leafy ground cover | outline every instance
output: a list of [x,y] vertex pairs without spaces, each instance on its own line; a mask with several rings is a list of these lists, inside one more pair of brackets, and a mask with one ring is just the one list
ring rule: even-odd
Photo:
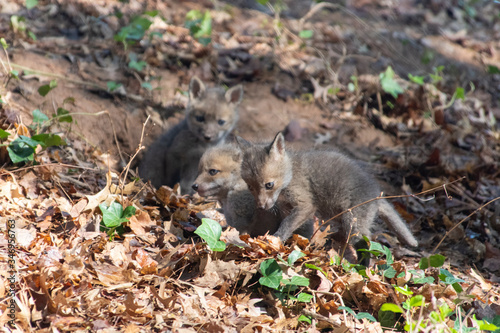
[[[331,332],[399,330],[433,332],[499,331],[500,324],[499,287],[500,257],[499,96],[500,64],[498,48],[499,5],[492,2],[397,3],[354,1],[345,6],[328,3],[293,5],[285,1],[238,2],[236,7],[220,2],[165,2],[142,1],[89,3],[85,1],[0,1],[2,34],[0,136],[0,229],[5,237],[0,238],[0,321],[7,331],[285,331],[327,331]],[[331,243],[331,226],[320,228],[311,240],[296,236],[284,245],[271,236],[252,238],[222,227],[224,220],[213,202],[178,195],[177,189],[163,187],[156,190],[136,178],[135,167],[143,149],[162,129],[179,120],[188,80],[194,73],[208,82],[230,85],[242,82],[246,90],[237,132],[246,138],[271,136],[286,127],[287,139],[299,146],[334,147],[363,161],[384,183],[384,192],[397,196],[391,201],[412,227],[422,245],[416,250],[405,249],[380,225],[366,254],[373,258],[369,267],[347,263]]]

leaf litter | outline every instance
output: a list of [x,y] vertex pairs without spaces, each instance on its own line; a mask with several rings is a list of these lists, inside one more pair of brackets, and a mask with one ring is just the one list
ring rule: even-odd
[[[322,133],[316,133],[318,146],[340,136],[342,125],[358,121],[397,138],[397,144],[376,153],[381,178],[410,194],[442,186],[443,191],[431,193],[433,201],[411,195],[396,206],[400,212],[410,211],[423,244],[418,256],[429,257],[445,231],[448,237],[439,249],[449,260],[443,269],[436,266],[421,268],[413,253],[401,249],[385,231],[374,234],[396,253],[403,252],[396,260],[379,254],[367,271],[337,260],[339,247],[328,243],[329,226],[319,231],[311,241],[296,235],[284,245],[272,236],[248,237],[231,228],[221,231],[209,226],[210,240],[199,240],[201,215],[220,218],[213,203],[178,195],[178,190],[165,187],[156,190],[133,181],[123,184],[110,166],[108,155],[90,148],[65,131],[62,138],[74,146],[32,150],[37,164],[19,168],[11,165],[7,154],[0,154],[4,166],[0,174],[0,230],[7,236],[0,239],[1,272],[8,272],[8,219],[15,221],[16,245],[16,322],[18,330],[61,331],[107,330],[142,331],[273,331],[278,330],[381,331],[384,304],[392,304],[397,313],[412,295],[421,295],[432,305],[425,308],[426,313],[447,307],[456,311],[457,303],[484,319],[499,315],[498,204],[486,207],[457,225],[477,208],[500,195],[498,178],[499,140],[494,105],[477,90],[472,90],[446,108],[455,94],[447,86],[397,77],[392,67],[350,79],[350,65],[337,53],[339,40],[347,42],[350,53],[357,46],[347,41],[353,32],[340,26],[331,27],[320,12],[316,20],[283,20],[288,26],[276,46],[272,25],[261,22],[258,12],[246,24],[235,25],[230,15],[213,15],[215,25],[233,25],[233,34],[212,36],[222,47],[221,51],[202,44],[182,24],[182,11],[165,11],[171,2],[157,5],[170,15],[171,25],[154,18],[152,28],[162,32],[161,39],[152,38],[134,47],[149,66],[168,66],[188,73],[218,71],[223,82],[230,83],[260,79],[272,72],[271,63],[299,80],[289,86],[273,86],[274,93],[285,100],[308,101],[308,93],[327,115]],[[34,14],[102,15],[103,20],[87,20],[81,30],[100,36],[93,46],[104,52],[94,54],[96,63],[86,60],[89,50],[85,43],[71,45],[48,39],[32,44],[20,38],[18,43],[26,48],[38,48],[76,59],[79,76],[104,88],[103,81],[124,81],[126,76],[117,59],[109,55],[111,46],[98,45],[120,30],[109,4],[90,5],[77,1],[35,9]],[[10,134],[4,144],[23,136],[30,140],[33,132],[14,115],[29,107],[14,102],[2,105],[2,129]],[[448,32],[444,36],[461,47],[473,45],[488,64],[498,64],[484,51],[493,46]],[[159,103],[130,82],[119,91],[133,102],[147,100],[156,107]],[[325,45],[333,46],[330,56],[339,60],[337,70],[348,79],[332,78],[326,61],[311,50],[325,51]],[[100,228],[109,217],[123,228],[123,233],[108,233]],[[59,89],[48,77],[38,76],[48,97]],[[0,324],[7,327],[7,302],[0,302]],[[175,64],[173,60],[192,64],[209,56],[194,71]],[[0,295],[3,300],[8,291],[7,275],[1,275]],[[56,29],[48,15],[35,29]],[[440,14],[429,10],[425,20],[435,23]],[[440,46],[432,38],[423,40],[423,44]],[[378,10],[395,10],[383,3]],[[115,208],[111,217],[105,215],[110,206]],[[362,1],[353,3],[354,9],[363,7]],[[301,285],[300,278],[308,278],[308,286]],[[298,35],[306,41],[293,43]],[[357,137],[344,132],[346,140]],[[447,185],[465,174],[467,178]],[[372,322],[368,316],[375,316],[380,322]],[[449,10],[447,1],[440,10]],[[123,7],[133,12],[133,4]],[[408,314],[418,320],[418,312]],[[20,78],[30,80],[28,72]],[[485,260],[479,268],[473,264]]]

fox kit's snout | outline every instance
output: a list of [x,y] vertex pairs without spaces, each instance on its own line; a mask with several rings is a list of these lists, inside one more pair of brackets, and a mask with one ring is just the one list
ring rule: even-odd
[[233,146],[225,145],[208,149],[201,158],[198,169],[198,176],[191,187],[201,195],[199,196],[217,196],[226,195],[233,185],[235,183],[240,179],[241,152]]

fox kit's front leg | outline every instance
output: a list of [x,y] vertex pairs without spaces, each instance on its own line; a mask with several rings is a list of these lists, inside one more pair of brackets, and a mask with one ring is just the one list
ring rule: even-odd
[[289,215],[284,218],[280,224],[278,230],[274,234],[274,236],[279,237],[282,241],[286,241],[294,232],[301,227],[311,219],[314,214],[315,210],[314,206],[311,204],[307,205],[303,205],[294,207]]

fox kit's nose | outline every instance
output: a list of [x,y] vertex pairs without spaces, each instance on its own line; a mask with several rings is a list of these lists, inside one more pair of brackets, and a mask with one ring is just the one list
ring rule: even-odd
[[195,183],[195,184],[192,185],[193,190],[197,191],[199,187],[199,185]]
[[211,141],[212,140],[212,136],[206,135],[204,135],[204,139],[207,141]]

